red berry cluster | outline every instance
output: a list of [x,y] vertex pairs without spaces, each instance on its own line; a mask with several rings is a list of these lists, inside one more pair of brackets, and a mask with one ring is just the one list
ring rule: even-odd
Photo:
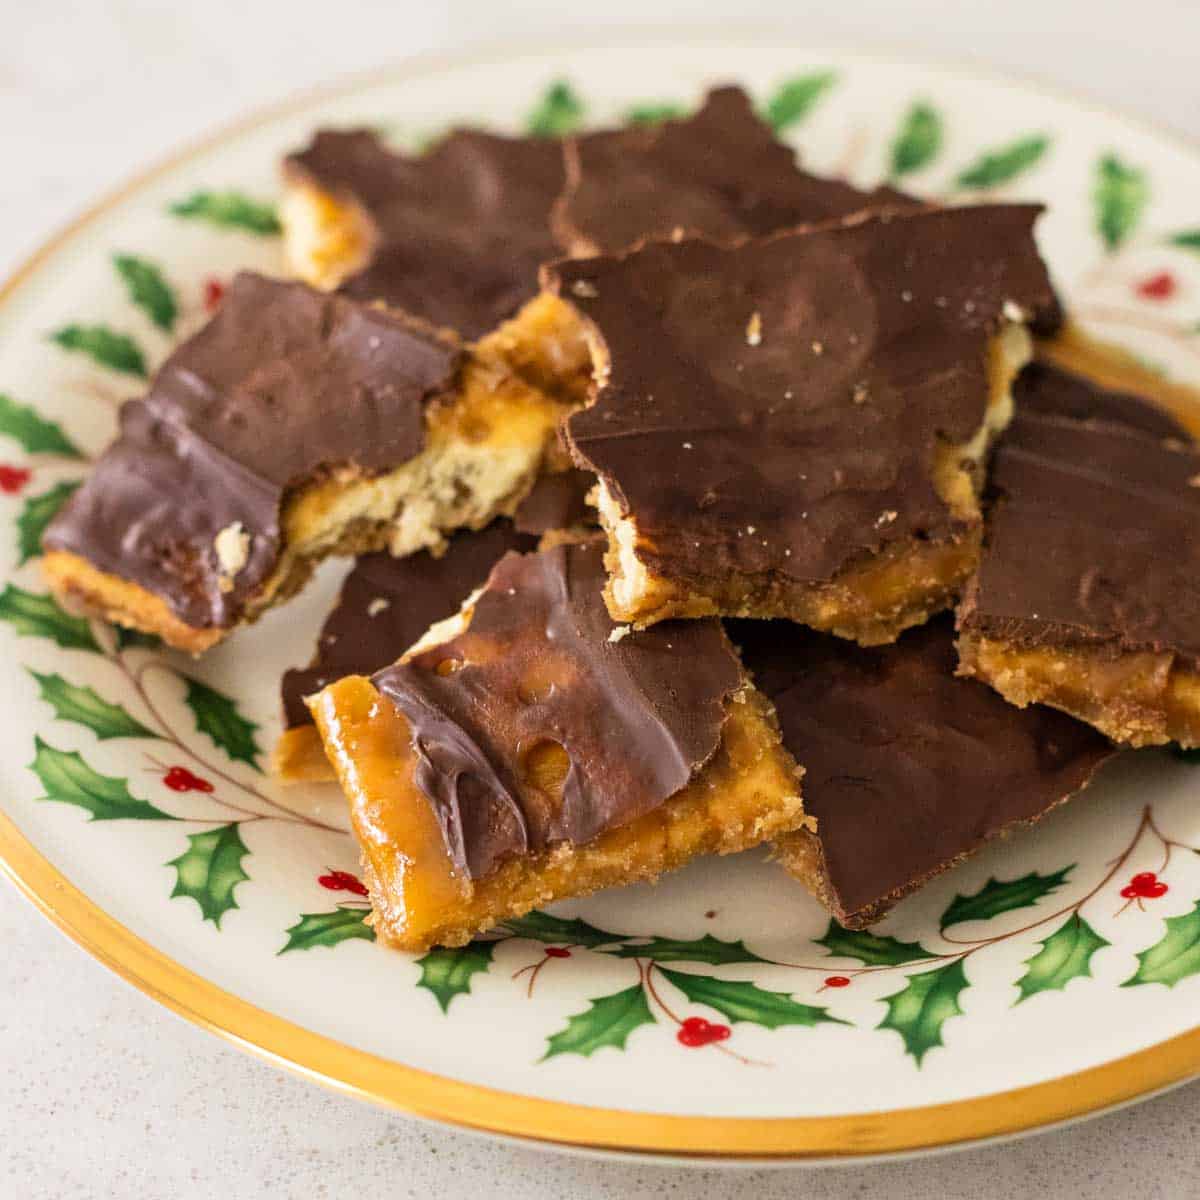
[[354,875],[349,872],[331,869],[328,873],[318,877],[318,883],[324,888],[334,891],[348,891],[358,896],[367,897],[369,893],[367,889]]
[[732,1033],[728,1024],[712,1023],[701,1017],[689,1017],[682,1022],[676,1036],[678,1041],[683,1045],[692,1048],[701,1047],[728,1039]]
[[1164,271],[1140,281],[1136,286],[1136,291],[1139,296],[1145,299],[1160,301],[1168,300],[1175,294],[1178,285],[1174,276],[1170,272]]
[[32,477],[29,469],[0,464],[0,491],[12,495],[19,494]]
[[211,277],[205,281],[204,298],[204,305],[207,312],[213,312],[219,305],[225,293],[225,285],[215,277]]
[[1164,895],[1169,889],[1167,884],[1159,880],[1155,872],[1143,872],[1134,876],[1128,885],[1121,890],[1120,895],[1124,898],[1132,900],[1137,899],[1156,899]]
[[843,988],[849,986],[851,981],[848,977],[840,975],[834,975],[825,979],[824,986],[831,988]]
[[211,793],[215,790],[212,783],[196,775],[185,767],[177,765],[169,768],[163,776],[163,783],[172,790],[178,792],[184,792],[197,791],[205,793]]
[[571,955],[570,950],[564,947],[548,946],[544,951],[546,956],[552,958],[569,958]]

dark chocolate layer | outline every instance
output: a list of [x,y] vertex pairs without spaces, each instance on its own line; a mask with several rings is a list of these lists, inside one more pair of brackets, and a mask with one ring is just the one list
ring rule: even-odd
[[286,671],[280,684],[285,727],[313,723],[303,698],[347,675],[368,675],[395,661],[422,637],[432,624],[454,614],[474,589],[482,585],[496,562],[508,551],[529,552],[536,548],[538,536],[552,529],[566,529],[594,523],[594,511],[582,499],[596,480],[584,472],[573,470],[541,477],[510,521],[499,519],[483,530],[455,532],[441,557],[424,550],[399,559],[385,552],[362,555],[346,578],[336,603],[324,622],[311,666]]
[[505,137],[472,130],[456,130],[422,155],[408,156],[390,149],[370,130],[319,132],[307,149],[286,159],[287,172],[359,207],[369,217],[376,234],[369,264],[346,282],[341,290],[360,299],[386,302],[474,340],[494,328],[536,293],[538,266],[558,253],[549,228],[549,212],[565,181],[561,145],[555,139]]
[[[242,273],[235,278],[213,320],[171,354],[156,374],[147,394],[122,406],[119,436],[45,533],[46,549],[69,551],[162,597],[178,617],[197,629],[234,625],[246,601],[277,567],[281,546],[280,507],[289,490],[342,466],[372,475],[394,469],[422,451],[426,405],[455,383],[461,351],[410,322],[349,299],[325,295],[303,285]],[[235,526],[249,538],[244,564],[233,574],[217,559],[216,535]]]
[[900,542],[951,539],[963,530],[933,486],[932,467],[938,442],[965,443],[982,425],[989,395],[987,348],[1009,301],[1035,313],[1053,304],[1052,290],[1032,237],[1037,207],[987,206],[873,218],[721,248],[699,241],[649,245],[624,257],[560,262],[545,277],[593,323],[612,367],[592,406],[567,420],[567,438],[577,462],[597,472],[653,549],[641,555],[667,576],[694,580],[743,573],[781,576],[796,581],[821,581]]
[[918,202],[886,187],[867,194],[841,181],[809,175],[797,167],[795,151],[780,141],[755,112],[749,97],[738,87],[723,87],[710,92],[699,110],[685,118],[625,129],[585,134],[566,142],[567,185],[553,211],[553,228],[558,241],[574,256],[617,253],[642,240],[665,240],[682,233],[720,242],[766,234],[786,227],[840,217],[871,207],[912,206]]
[[[1130,652],[1172,652],[1194,667],[1200,664],[1200,454],[1170,418],[1133,398],[1095,390],[1097,418],[1079,421],[1079,379],[1043,377],[1046,393],[1030,411],[1021,411],[998,448],[993,462],[986,542],[981,566],[960,610],[961,629],[1024,646],[1071,646],[1099,648],[1112,655]],[[1059,383],[1065,391],[1058,397],[1049,390]],[[1056,405],[1069,416],[1054,416]]]
[[[536,554],[507,556],[494,568],[465,634],[373,676],[377,688],[408,719],[418,756],[415,780],[435,809],[457,868],[481,878],[506,858],[558,842],[585,843],[658,807],[686,784],[719,746],[729,697],[744,681],[740,666],[718,622],[711,620],[663,623],[647,631],[610,642],[613,626],[600,596],[605,576],[600,545],[565,545]],[[560,798],[536,786],[530,759],[552,742],[570,759]]]
[[850,919],[909,891],[1015,825],[1036,820],[1086,784],[1096,769],[1114,751],[1101,735],[1064,714],[1037,705],[1017,710],[984,684],[956,677],[952,622],[947,615],[906,633],[892,646],[867,649],[784,622],[731,622],[726,626],[756,684],[776,704],[785,746],[804,767],[805,811],[816,818],[820,850],[838,917]]

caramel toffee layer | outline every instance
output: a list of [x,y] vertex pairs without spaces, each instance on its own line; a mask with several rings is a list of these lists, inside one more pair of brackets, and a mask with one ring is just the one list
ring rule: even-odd
[[529,552],[536,548],[538,536],[552,529],[566,529],[588,521],[592,512],[582,499],[595,478],[574,470],[542,477],[511,520],[499,520],[481,531],[461,531],[451,536],[440,558],[425,550],[399,559],[385,552],[362,555],[344,581],[337,603],[323,624],[312,666],[286,671],[280,688],[286,728],[313,723],[304,699],[339,678],[357,674],[368,675],[395,660],[418,641],[433,624],[455,613],[465,598],[486,580],[492,568],[508,551]]
[[[563,545],[537,554],[507,556],[494,568],[464,633],[374,675],[374,685],[406,718],[417,754],[415,782],[434,808],[455,868],[478,880],[506,858],[566,840],[579,846],[654,809],[686,785],[720,745],[727,701],[745,683],[739,662],[716,620],[665,623],[645,632],[610,641],[613,629],[601,596],[605,576],[600,546]],[[561,796],[538,786],[537,781],[556,759],[562,759]]]
[[613,254],[644,240],[667,240],[680,231],[719,242],[761,235],[798,224],[845,216],[869,207],[913,206],[916,202],[887,188],[866,194],[843,182],[809,175],[797,168],[794,150],[776,139],[770,127],[758,117],[747,94],[738,87],[723,87],[710,92],[700,109],[690,117],[626,129],[586,134],[565,143],[566,187],[553,209],[553,230],[559,242],[573,255]]
[[568,418],[565,433],[576,461],[599,474],[621,512],[636,521],[640,557],[659,574],[687,580],[743,574],[819,583],[898,544],[955,539],[964,527],[934,486],[933,463],[939,443],[964,444],[982,427],[989,398],[988,345],[1014,307],[1035,314],[1053,306],[1052,290],[1031,233],[1039,208],[987,206],[862,219],[721,248],[699,241],[648,245],[627,256],[565,261],[546,269],[545,281],[579,308],[598,336],[598,389],[594,405]]
[[320,131],[307,149],[286,159],[285,169],[292,178],[311,184],[364,212],[372,226],[373,242],[368,265],[341,285],[345,293],[366,300],[381,300],[474,340],[493,329],[536,293],[538,265],[559,253],[550,231],[550,208],[564,186],[561,143],[554,139],[505,137],[471,130],[455,131],[420,156],[408,156],[390,149],[371,131]]
[[886,906],[1015,825],[1036,820],[1085,785],[1095,770],[1113,751],[1104,737],[1064,714],[1041,706],[1015,709],[985,685],[956,677],[952,622],[947,615],[908,632],[890,646],[864,649],[786,622],[738,621],[726,626],[758,688],[775,704],[786,749],[805,766],[805,810],[816,819],[824,897],[840,920],[875,919]]
[[1029,405],[1030,388],[1020,383],[1018,415],[996,452],[991,475],[992,497],[982,564],[960,611],[960,629],[1017,646],[1093,647],[1115,656],[1131,652],[1171,653],[1192,671],[1200,667],[1200,456],[1173,418],[1135,398],[1091,388],[1090,410],[1079,389],[1090,386],[1065,372],[1042,370],[1033,382],[1040,397]]
[[166,359],[144,397],[126,403],[121,410],[119,437],[47,530],[42,542],[48,550],[68,551],[161,597],[181,620],[196,628],[226,627],[235,623],[248,598],[272,575],[281,552],[280,507],[289,490],[343,466],[368,474],[388,471],[419,455],[423,447],[426,405],[455,384],[462,358],[456,347],[403,319],[349,299],[325,295],[304,286],[244,273],[237,275],[213,320]]

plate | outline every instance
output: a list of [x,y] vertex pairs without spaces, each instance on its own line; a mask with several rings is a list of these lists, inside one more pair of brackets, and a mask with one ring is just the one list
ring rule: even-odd
[[1159,750],[1124,757],[1077,803],[935,882],[868,934],[843,933],[761,853],[697,863],[654,888],[635,886],[531,916],[468,948],[413,957],[373,945],[340,798],[331,788],[278,788],[259,769],[278,729],[276,686],[281,670],[306,660],[345,564],[329,564],[300,600],[196,661],[60,611],[45,594],[36,563],[38,533],[112,435],[115,411],[178,340],[197,328],[235,268],[282,272],[276,161],[320,125],[372,124],[411,147],[457,122],[554,129],[694,103],[709,82],[743,82],[815,170],[844,172],[862,184],[886,178],[936,199],[1041,197],[1051,205],[1040,235],[1062,291],[1083,326],[1129,348],[1151,370],[1182,384],[1200,379],[1200,155],[1160,133],[1020,83],[762,39],[724,37],[420,62],[260,117],[180,156],[102,204],[35,257],[3,291],[0,321],[0,853],[17,884],[91,952],[168,1006],[253,1051],[338,1089],[444,1122],[560,1145],[709,1159],[820,1159],[897,1153],[997,1137],[1078,1117],[1176,1083],[1200,1071],[1200,762]]

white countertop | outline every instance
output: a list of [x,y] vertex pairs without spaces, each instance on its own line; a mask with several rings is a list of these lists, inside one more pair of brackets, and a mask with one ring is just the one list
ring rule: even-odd
[[[341,1098],[266,1065],[178,1019],[120,981],[55,931],[11,886],[0,885],[0,1195],[26,1198],[327,1197],[402,1196],[519,1198],[800,1196],[872,1199],[1084,1196],[1143,1200],[1200,1195],[1200,1084],[1083,1125],[1006,1145],[879,1166],[733,1173],[585,1160],[439,1129]],[[787,25],[796,41],[894,48],[921,57],[977,62],[1065,86],[1200,139],[1200,13],[1195,0],[1014,0],[987,6],[954,0],[662,0],[655,4],[608,0],[596,7],[547,2],[406,4],[379,0],[207,0],[202,4],[169,4],[164,0],[0,0],[0,159],[3,164],[0,278],[60,224],[133,171],[216,124],[299,88],[428,49],[521,38],[553,42],[594,28],[617,29],[638,22],[684,28],[688,22]]]

